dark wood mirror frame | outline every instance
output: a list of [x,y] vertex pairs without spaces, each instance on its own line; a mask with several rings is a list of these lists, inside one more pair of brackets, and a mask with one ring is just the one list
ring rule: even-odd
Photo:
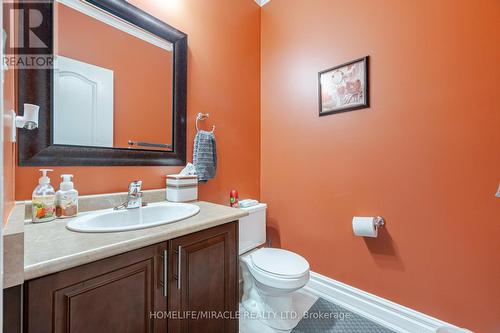
[[[161,151],[118,148],[105,148],[63,145],[53,144],[52,122],[53,116],[53,69],[18,69],[18,109],[22,115],[23,103],[40,105],[39,126],[34,130],[19,129],[18,142],[18,162],[20,166],[165,166],[184,165],[186,161],[186,108],[187,86],[187,35],[123,0],[85,0],[90,4],[98,7],[172,43],[173,49],[173,151]],[[41,39],[50,43],[49,48],[53,57],[53,18],[53,1],[46,3],[48,22],[37,30],[37,34]]]

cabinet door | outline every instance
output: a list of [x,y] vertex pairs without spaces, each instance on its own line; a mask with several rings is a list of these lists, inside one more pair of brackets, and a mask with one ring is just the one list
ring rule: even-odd
[[170,286],[170,308],[169,333],[176,333],[234,333],[238,332],[238,320],[234,318],[238,310],[237,285],[238,268],[237,239],[238,222],[233,222],[178,238],[171,241],[169,245],[171,267]]
[[238,300],[237,296],[238,282],[238,254],[237,250],[238,242],[238,222],[233,222],[178,238],[171,241],[169,247],[171,255],[170,298],[170,308],[169,333],[196,333],[200,332],[209,333],[238,333],[238,321],[235,317],[238,310]]
[[132,333],[149,332],[167,332],[166,319],[155,319],[155,311],[166,311],[166,299],[163,294],[163,264],[162,255],[168,243],[162,243],[95,262],[29,281],[25,285],[25,331],[32,333],[91,333],[128,332]]

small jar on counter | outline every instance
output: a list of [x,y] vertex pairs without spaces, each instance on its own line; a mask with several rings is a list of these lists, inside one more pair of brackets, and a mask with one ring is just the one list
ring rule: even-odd
[[231,190],[230,195],[230,206],[234,208],[238,208],[239,207],[239,203],[238,192],[237,190]]

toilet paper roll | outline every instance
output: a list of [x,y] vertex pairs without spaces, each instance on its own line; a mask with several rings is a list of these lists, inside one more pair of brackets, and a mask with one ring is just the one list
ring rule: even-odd
[[369,237],[376,238],[378,235],[378,228],[376,224],[376,217],[354,217],[352,221],[353,231],[356,236]]

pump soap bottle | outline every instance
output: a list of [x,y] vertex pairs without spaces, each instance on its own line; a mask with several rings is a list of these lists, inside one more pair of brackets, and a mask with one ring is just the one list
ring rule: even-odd
[[55,192],[54,188],[50,185],[50,179],[46,174],[54,170],[48,169],[39,169],[43,176],[39,178],[39,184],[34,190],[32,196],[32,221],[35,223],[52,221],[56,218],[55,211]]
[[56,214],[58,218],[64,218],[73,217],[77,215],[78,211],[78,191],[74,189],[74,185],[72,181],[73,175],[68,174],[64,174],[60,176],[63,180],[60,185],[60,189],[56,194]]

